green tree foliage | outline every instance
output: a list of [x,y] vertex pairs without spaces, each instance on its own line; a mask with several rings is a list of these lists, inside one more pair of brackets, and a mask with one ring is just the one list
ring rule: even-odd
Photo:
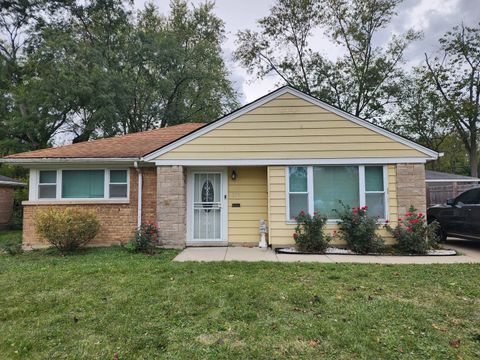
[[426,57],[426,63],[430,75],[434,80],[447,112],[451,123],[462,142],[468,154],[470,167],[470,175],[478,177],[478,147],[480,116],[480,27],[467,27],[462,24],[453,28],[440,39],[441,50],[444,54],[440,57],[430,58]]
[[135,15],[132,10],[133,1],[111,0],[77,1],[73,0],[53,1],[42,0],[32,1],[17,0],[2,3],[0,14],[1,39],[0,44],[0,154],[49,147],[54,136],[63,133],[75,143],[98,137],[148,130],[157,127],[192,121],[210,121],[237,106],[236,94],[231,85],[221,52],[221,44],[224,39],[224,23],[213,13],[213,3],[207,2],[197,7],[188,6],[185,0],[172,0],[169,16],[163,15],[151,4]]
[[[386,118],[384,125],[394,132],[409,138],[425,146],[438,152],[442,152],[445,144],[452,133],[454,129],[449,120],[449,116],[442,99],[436,88],[436,84],[429,75],[425,67],[414,68],[411,73],[405,76],[399,84],[399,91],[397,94],[397,106],[393,116]],[[447,159],[441,158],[431,163],[433,168],[438,170],[443,169],[443,165]]]
[[[411,42],[418,38],[419,34],[411,30],[400,36],[393,36],[382,46],[377,45],[374,40],[380,31],[385,31],[395,13],[399,0],[277,0],[271,10],[271,14],[257,21],[260,31],[245,30],[238,33],[238,46],[235,56],[249,72],[260,78],[272,73],[279,75],[286,83],[332,103],[353,114],[374,120],[384,114],[386,107],[393,102],[393,96],[398,90],[398,83],[404,51]],[[334,61],[329,60],[309,47],[309,40],[312,34],[319,30],[325,32],[334,44],[340,46],[346,54]]]

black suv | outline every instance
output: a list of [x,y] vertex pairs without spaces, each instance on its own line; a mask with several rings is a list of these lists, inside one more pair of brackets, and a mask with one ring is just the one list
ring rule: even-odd
[[447,236],[452,236],[476,240],[480,240],[480,188],[475,188],[464,192],[454,199],[449,199],[446,205],[437,205],[432,207],[427,210],[427,218],[429,223],[435,220],[439,222],[441,227],[439,231],[442,240],[445,240]]

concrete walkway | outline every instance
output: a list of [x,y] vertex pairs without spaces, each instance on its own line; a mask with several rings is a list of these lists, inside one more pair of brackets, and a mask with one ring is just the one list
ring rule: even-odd
[[389,264],[440,264],[463,263],[480,263],[480,248],[473,247],[460,241],[460,243],[448,243],[444,248],[454,249],[462,255],[456,256],[385,256],[341,255],[309,255],[277,254],[270,249],[264,250],[257,248],[231,247],[193,247],[184,249],[174,260],[182,262],[187,261],[258,261],[281,262],[307,262],[330,263],[366,263]]

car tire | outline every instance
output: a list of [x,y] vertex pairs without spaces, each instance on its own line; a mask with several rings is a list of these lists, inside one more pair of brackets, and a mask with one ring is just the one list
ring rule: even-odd
[[439,240],[442,244],[443,243],[445,242],[447,238],[447,234],[443,227],[442,228],[441,224],[440,224],[437,230],[437,235],[439,236]]
[[432,222],[437,221],[439,225],[438,229],[437,230],[437,234],[439,238],[439,241],[443,243],[444,242],[445,242],[447,238],[447,234],[446,232],[440,223],[436,218],[431,218],[427,220],[430,225]]

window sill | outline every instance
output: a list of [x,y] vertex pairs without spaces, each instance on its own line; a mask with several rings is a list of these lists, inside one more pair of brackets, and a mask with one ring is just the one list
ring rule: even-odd
[[46,200],[27,201],[23,201],[21,205],[67,205],[90,204],[128,204],[130,203],[129,199],[68,199],[70,200],[63,199],[59,200],[51,199],[50,200],[44,199]]
[[[330,219],[326,221],[326,225],[337,225],[342,220]],[[389,223],[386,220],[382,219],[376,222],[379,225],[385,225]],[[288,225],[297,225],[297,222],[293,220],[287,220],[286,223]]]

